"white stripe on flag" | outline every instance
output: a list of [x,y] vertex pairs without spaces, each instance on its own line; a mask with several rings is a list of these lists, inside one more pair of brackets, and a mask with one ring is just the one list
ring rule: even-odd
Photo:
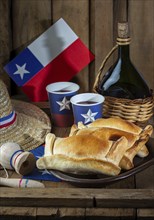
[[28,46],[28,48],[39,61],[43,66],[46,66],[48,64],[64,50],[71,45],[74,41],[78,39],[78,37],[67,24],[61,17],[54,25],[53,25],[32,43]]

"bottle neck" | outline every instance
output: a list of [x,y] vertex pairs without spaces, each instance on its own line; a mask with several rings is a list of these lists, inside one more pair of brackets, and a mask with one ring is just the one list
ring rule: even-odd
[[127,45],[119,45],[118,48],[118,57],[123,60],[129,60],[130,59],[129,54],[129,44]]

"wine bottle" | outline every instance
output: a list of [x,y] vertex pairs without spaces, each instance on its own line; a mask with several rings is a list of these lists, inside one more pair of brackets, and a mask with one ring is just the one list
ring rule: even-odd
[[118,49],[118,58],[116,62],[112,65],[104,76],[98,87],[98,92],[105,96],[106,96],[129,99],[137,99],[141,98],[141,99],[152,96],[151,95],[151,93],[145,81],[141,75],[137,70],[132,63],[131,59],[130,61],[129,48],[130,42],[131,40],[128,33],[128,24],[129,23],[126,22],[122,23],[118,23],[118,35],[117,39]]

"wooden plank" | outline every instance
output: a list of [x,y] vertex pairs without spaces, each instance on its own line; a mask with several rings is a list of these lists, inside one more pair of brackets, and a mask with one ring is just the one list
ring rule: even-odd
[[[126,208],[146,207],[150,207],[150,208],[154,206],[154,191],[151,189],[145,189],[139,190],[141,189],[113,189],[111,190],[110,188],[110,191],[102,191],[102,193],[98,194],[95,195],[96,205],[96,207],[121,207]],[[111,193],[113,194],[110,194]]]
[[115,208],[109,208],[111,209],[105,208],[86,208],[86,217],[91,216],[96,216],[107,217],[105,218],[110,217],[115,217],[113,218],[121,217],[119,218],[126,217],[130,217],[134,216],[135,218],[135,213],[134,209],[131,209],[127,208],[129,209]]
[[38,208],[37,211],[37,216],[50,216],[62,218],[68,218],[75,217],[73,218],[77,217],[84,218],[85,216],[85,208],[53,208],[55,209],[51,208]]
[[68,183],[64,181],[57,182],[47,181],[42,181],[46,188],[63,188],[65,190],[67,188],[74,188],[74,186],[73,185]]
[[[14,56],[15,56],[20,52],[34,40],[42,33],[48,28],[50,27],[51,23],[51,0],[43,0],[45,1],[39,0],[29,0],[25,1],[21,0],[15,0],[13,1],[12,2],[12,22],[13,30],[12,37],[13,41],[12,44],[14,52]],[[13,87],[14,91],[17,91],[13,94],[17,93],[25,96],[24,94],[19,87],[17,87],[13,82]]]
[[33,208],[29,207],[16,207],[18,208],[10,207],[5,207],[1,206],[0,209],[0,216],[36,216],[36,208],[32,207]]
[[143,218],[141,219],[145,218],[145,219],[149,218],[153,219],[154,217],[154,209],[138,209],[137,212],[138,219]]
[[[85,44],[88,48],[89,46],[89,1],[87,0],[69,0],[65,1],[61,0],[53,0],[53,9],[52,7],[53,13],[53,20],[54,22],[60,18],[62,17],[70,26],[73,30],[80,38]],[[80,92],[87,91],[89,90],[89,82],[88,77],[89,79],[88,70],[88,65],[87,67],[83,69],[80,73],[77,74],[77,76],[73,77],[72,81],[73,81],[79,84],[80,86]]]
[[[114,217],[117,219],[118,217],[122,218],[123,217],[132,217],[132,210],[128,208],[129,209],[121,209],[113,208],[109,210],[110,209],[102,208],[56,208],[46,208],[40,207],[36,208],[24,207],[2,207],[1,205],[0,210],[0,215],[3,216],[14,216],[15,219],[15,216],[34,216],[32,217],[38,216],[42,216],[46,217],[48,216],[56,218],[73,217],[79,217],[85,219],[86,216],[87,220],[89,217],[100,217],[98,216],[105,217]],[[141,216],[145,216],[146,210],[146,208],[143,212],[143,215],[139,215]],[[151,208],[151,215],[153,213]]]
[[133,176],[131,176],[125,179],[120,180],[117,182],[107,185],[106,188],[107,188],[114,189],[112,188],[117,189],[134,189],[135,187],[135,177]]
[[136,175],[136,187],[141,189],[145,188],[144,189],[146,188],[147,189],[154,189],[154,165],[150,167],[137,174]]
[[40,0],[34,1],[36,0],[29,0],[25,1],[19,0],[15,0],[11,3],[13,3],[13,7],[12,11],[13,15],[13,49],[17,52],[22,49],[26,46],[38,36],[46,30],[51,24],[51,1],[49,0],[43,0],[45,1]]
[[50,208],[52,207],[46,208],[40,207],[36,208],[26,207],[5,207],[1,206],[0,209],[0,215],[5,216],[43,216],[57,217],[71,217],[80,216],[80,217],[85,215],[85,208]]
[[[141,189],[146,188],[146,189],[150,188],[154,190],[154,165],[145,170],[137,174],[135,180],[136,178],[136,187]],[[152,209],[147,209],[143,210],[141,209],[137,209],[137,215],[139,219],[143,217],[144,218],[150,217],[150,218],[154,217],[154,208],[152,212]],[[154,196],[153,197],[154,199]]]
[[59,217],[64,218],[71,217],[75,218],[76,217],[81,217],[79,218],[84,219],[85,217],[85,209],[83,208],[61,208],[57,211],[59,211]]
[[114,0],[113,3],[113,8],[114,20],[114,24],[116,24],[116,26],[118,22],[128,21],[128,0]]
[[[92,2],[91,0],[90,11],[90,47],[93,52],[95,55],[95,62],[90,65],[90,76],[89,78],[90,90],[92,90],[96,76],[103,60],[106,56],[113,46],[113,1],[111,0],[93,0]],[[104,73],[110,66],[112,62],[112,58],[110,62],[110,59],[107,64],[107,66],[104,70]]]
[[69,188],[66,190],[62,188],[56,189],[55,188],[39,189],[34,188],[32,189],[28,188],[18,189],[18,194],[16,193],[16,189],[10,188],[2,187],[0,197],[1,197],[0,204],[2,206],[16,206],[21,207],[26,206],[35,207],[44,207],[48,206],[53,207],[82,207],[92,207],[93,205],[93,199],[92,190],[89,190],[88,193],[84,190],[79,190]]
[[[60,217],[68,216],[77,217],[84,217],[86,216],[87,218],[91,216],[94,217],[100,217],[98,216],[105,217],[116,217],[114,218],[121,217],[119,218],[126,217],[133,217],[132,214],[132,209],[124,209],[118,208],[120,209],[114,208],[109,209],[107,208],[85,208],[87,209],[81,208],[45,208],[37,207],[39,208],[23,207],[5,207],[1,206],[0,209],[0,215],[4,217],[5,216],[14,216],[33,216],[33,217],[37,216],[41,216]],[[153,218],[154,216],[154,209],[139,209],[137,213],[139,219],[140,218]],[[135,213],[134,211],[134,215],[135,217]]]
[[[125,189],[127,191],[129,189],[134,189],[135,187],[135,177],[133,176],[131,176],[127,178],[119,181],[110,185],[107,186],[107,188],[114,189]],[[132,219],[135,219],[136,215],[136,209],[132,208],[133,209],[108,209],[108,211],[113,218],[115,217],[113,216],[119,217],[121,219],[126,218],[126,216]]]
[[114,0],[113,3],[113,28],[114,42],[116,42],[117,34],[118,34],[117,30],[118,22],[128,21],[128,0]]
[[58,214],[58,209],[59,211],[58,207],[54,208],[48,207],[50,208],[39,207],[35,210],[37,210],[36,215],[37,216],[49,216],[56,217]]
[[11,219],[16,220],[35,220],[35,217],[31,216],[33,217],[29,216],[2,216],[2,220],[13,220]]
[[8,87],[8,88],[10,92],[9,86],[10,88],[10,79],[8,75],[3,69],[4,66],[9,60],[11,48],[11,23],[9,19],[10,19],[10,1],[8,0],[1,0],[0,3],[0,13],[1,17],[0,22],[0,77],[5,83]]
[[154,89],[154,27],[154,1],[152,0],[141,1],[137,0],[130,0],[129,3],[129,20],[130,24],[132,41],[131,46],[131,54],[132,60],[134,64],[147,82],[150,87],[150,88]]
[[55,189],[55,188],[40,189],[34,188],[32,189],[28,188],[18,189],[18,193],[16,193],[16,189],[10,188],[2,187],[0,196],[1,198],[0,202],[0,206],[33,207],[57,207],[55,206],[62,207],[94,207],[94,204],[96,207],[113,208],[150,208],[154,207],[154,190],[150,189],[111,189],[101,189],[75,188],[70,188],[64,189],[60,188]]

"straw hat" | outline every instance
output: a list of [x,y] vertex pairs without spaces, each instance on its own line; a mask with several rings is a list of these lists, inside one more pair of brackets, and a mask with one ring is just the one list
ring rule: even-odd
[[12,100],[10,98],[6,87],[4,83],[0,80],[0,147],[3,143],[10,142],[14,142],[18,143],[23,150],[28,150],[33,149],[40,145],[44,142],[46,134],[50,132],[51,131],[51,127],[50,120],[46,114],[40,109],[34,105],[22,101]]

